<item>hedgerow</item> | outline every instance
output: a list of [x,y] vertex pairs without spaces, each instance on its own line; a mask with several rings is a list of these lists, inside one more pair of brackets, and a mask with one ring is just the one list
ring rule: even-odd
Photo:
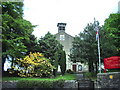
[[18,81],[17,86],[17,88],[50,88],[63,87],[64,85],[65,80],[61,79],[59,80],[22,80]]

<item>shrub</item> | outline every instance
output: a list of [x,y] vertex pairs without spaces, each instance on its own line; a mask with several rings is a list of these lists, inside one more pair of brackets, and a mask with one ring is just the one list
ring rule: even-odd
[[40,52],[34,53],[29,52],[31,53],[24,58],[22,59],[17,59],[15,63],[16,65],[16,67],[11,67],[15,69],[13,70],[19,71],[18,75],[22,77],[31,77],[35,76],[42,77],[42,76],[49,77],[52,75],[52,69],[53,69],[55,68],[51,65],[50,60],[44,57],[43,54],[39,53]]
[[69,69],[65,72],[72,74],[75,72],[70,69]]
[[86,78],[96,77],[96,73],[90,72],[85,72],[84,75]]
[[61,80],[22,80],[18,81],[17,86],[17,88],[52,88],[56,86],[61,87],[65,86],[64,85],[64,80],[60,79]]
[[65,80],[61,79],[59,80],[54,81],[53,86],[55,88],[62,88],[64,85]]

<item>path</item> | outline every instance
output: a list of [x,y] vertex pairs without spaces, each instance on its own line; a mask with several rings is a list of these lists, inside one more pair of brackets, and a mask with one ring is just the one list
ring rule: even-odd
[[81,74],[76,74],[76,80],[79,80],[84,78],[83,73],[79,73]]

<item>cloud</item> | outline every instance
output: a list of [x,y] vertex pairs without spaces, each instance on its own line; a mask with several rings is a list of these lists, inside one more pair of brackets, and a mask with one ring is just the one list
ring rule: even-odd
[[58,33],[57,32],[57,23],[58,23],[62,22],[67,23],[66,30],[67,33],[73,36],[74,36],[80,33],[80,31],[84,31],[83,30],[87,24],[88,23],[92,22],[94,17],[99,21],[101,25],[103,25],[106,18],[108,18],[109,14],[112,13],[117,12],[117,4],[119,0],[24,0],[24,6],[25,4],[24,11],[24,18],[32,22],[32,24],[36,25],[40,25],[34,30],[33,34],[34,34],[38,37],[44,36],[49,30],[52,34]]

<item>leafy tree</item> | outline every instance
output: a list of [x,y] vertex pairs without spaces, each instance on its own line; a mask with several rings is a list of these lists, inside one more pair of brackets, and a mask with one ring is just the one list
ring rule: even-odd
[[55,77],[56,75],[57,70],[59,62],[59,61],[65,63],[67,62],[62,58],[62,59],[61,61],[59,57],[62,57],[62,55],[61,51],[63,51],[63,46],[56,40],[55,36],[48,32],[45,36],[38,41],[39,43],[39,51],[44,54],[45,57],[50,59],[51,64],[55,66],[57,68],[53,70],[53,73]]
[[38,44],[37,39],[34,35],[30,35],[28,39],[29,40],[25,40],[24,38],[23,42],[26,47],[27,47],[27,51],[26,54],[29,54],[31,52],[39,52],[39,48]]
[[60,67],[62,75],[64,75],[66,70],[66,56],[65,51],[60,50],[62,51],[61,52],[59,56],[60,57],[58,62],[59,62]]
[[34,26],[28,21],[24,19],[23,19],[22,15],[23,17],[23,3],[21,2],[3,2],[2,5],[2,53],[3,51],[2,56],[2,69],[4,72],[4,64],[7,58],[12,58],[12,65],[11,65],[12,67],[15,59],[16,61],[16,58],[20,58],[21,57],[28,51],[27,49],[28,45],[27,47],[24,42],[26,42],[30,40],[30,35],[32,34],[33,28]]
[[[19,73],[17,74],[22,77],[28,77],[39,76],[40,77],[45,76],[50,77],[52,74],[52,69],[54,69],[54,68],[51,64],[49,60],[50,59],[45,58],[42,53],[37,52],[33,53],[29,52],[31,53],[24,58],[22,59],[17,59],[15,62],[15,66],[13,66],[13,68],[16,72],[16,69]],[[10,73],[14,73],[14,71],[10,71]]]
[[113,38],[109,35],[104,27],[104,25],[100,31],[100,44],[101,48],[100,46],[101,50],[101,59],[103,63],[103,59],[106,58],[113,56],[119,55],[118,54],[118,53],[116,45],[114,43],[114,38]]
[[[120,13],[115,13],[117,14],[111,14],[108,16],[110,17],[105,20],[104,28],[106,32],[106,36],[105,34],[106,38],[111,38],[112,42],[114,45],[114,47],[116,47],[116,49],[115,53],[116,52],[118,53],[114,55],[120,55],[120,43],[119,45],[120,41],[120,35],[119,37],[120,33]],[[114,49],[115,49],[115,48],[114,48]]]
[[[98,68],[98,50],[97,41],[95,39],[95,35],[96,31],[95,30],[95,25],[96,27],[95,23],[91,23],[89,24],[85,27],[84,31],[79,34],[79,35],[75,37],[73,42],[73,46],[70,56],[71,61],[75,62],[78,61],[82,62],[83,63],[87,63],[89,67],[89,72],[94,72],[94,70],[95,70],[97,74]],[[111,37],[109,33],[108,35],[108,31],[106,30],[106,26],[102,26],[102,27],[99,26],[99,22],[97,21],[98,22],[98,26],[97,26],[99,30],[100,46],[100,52],[101,60],[103,63],[103,59],[107,57],[113,56],[118,54],[116,46],[114,43],[115,38]]]
[[[71,61],[76,62],[80,61],[79,62],[88,64],[89,68],[89,72],[94,72],[95,68],[97,72],[98,68],[97,69],[98,64],[98,61],[97,56],[98,58],[97,51],[97,43],[95,39],[95,35],[96,31],[94,30],[95,26],[96,25],[91,23],[89,24],[85,27],[84,31],[74,38],[72,51],[71,52],[71,56],[70,54]],[[100,27],[99,28],[100,30]]]

